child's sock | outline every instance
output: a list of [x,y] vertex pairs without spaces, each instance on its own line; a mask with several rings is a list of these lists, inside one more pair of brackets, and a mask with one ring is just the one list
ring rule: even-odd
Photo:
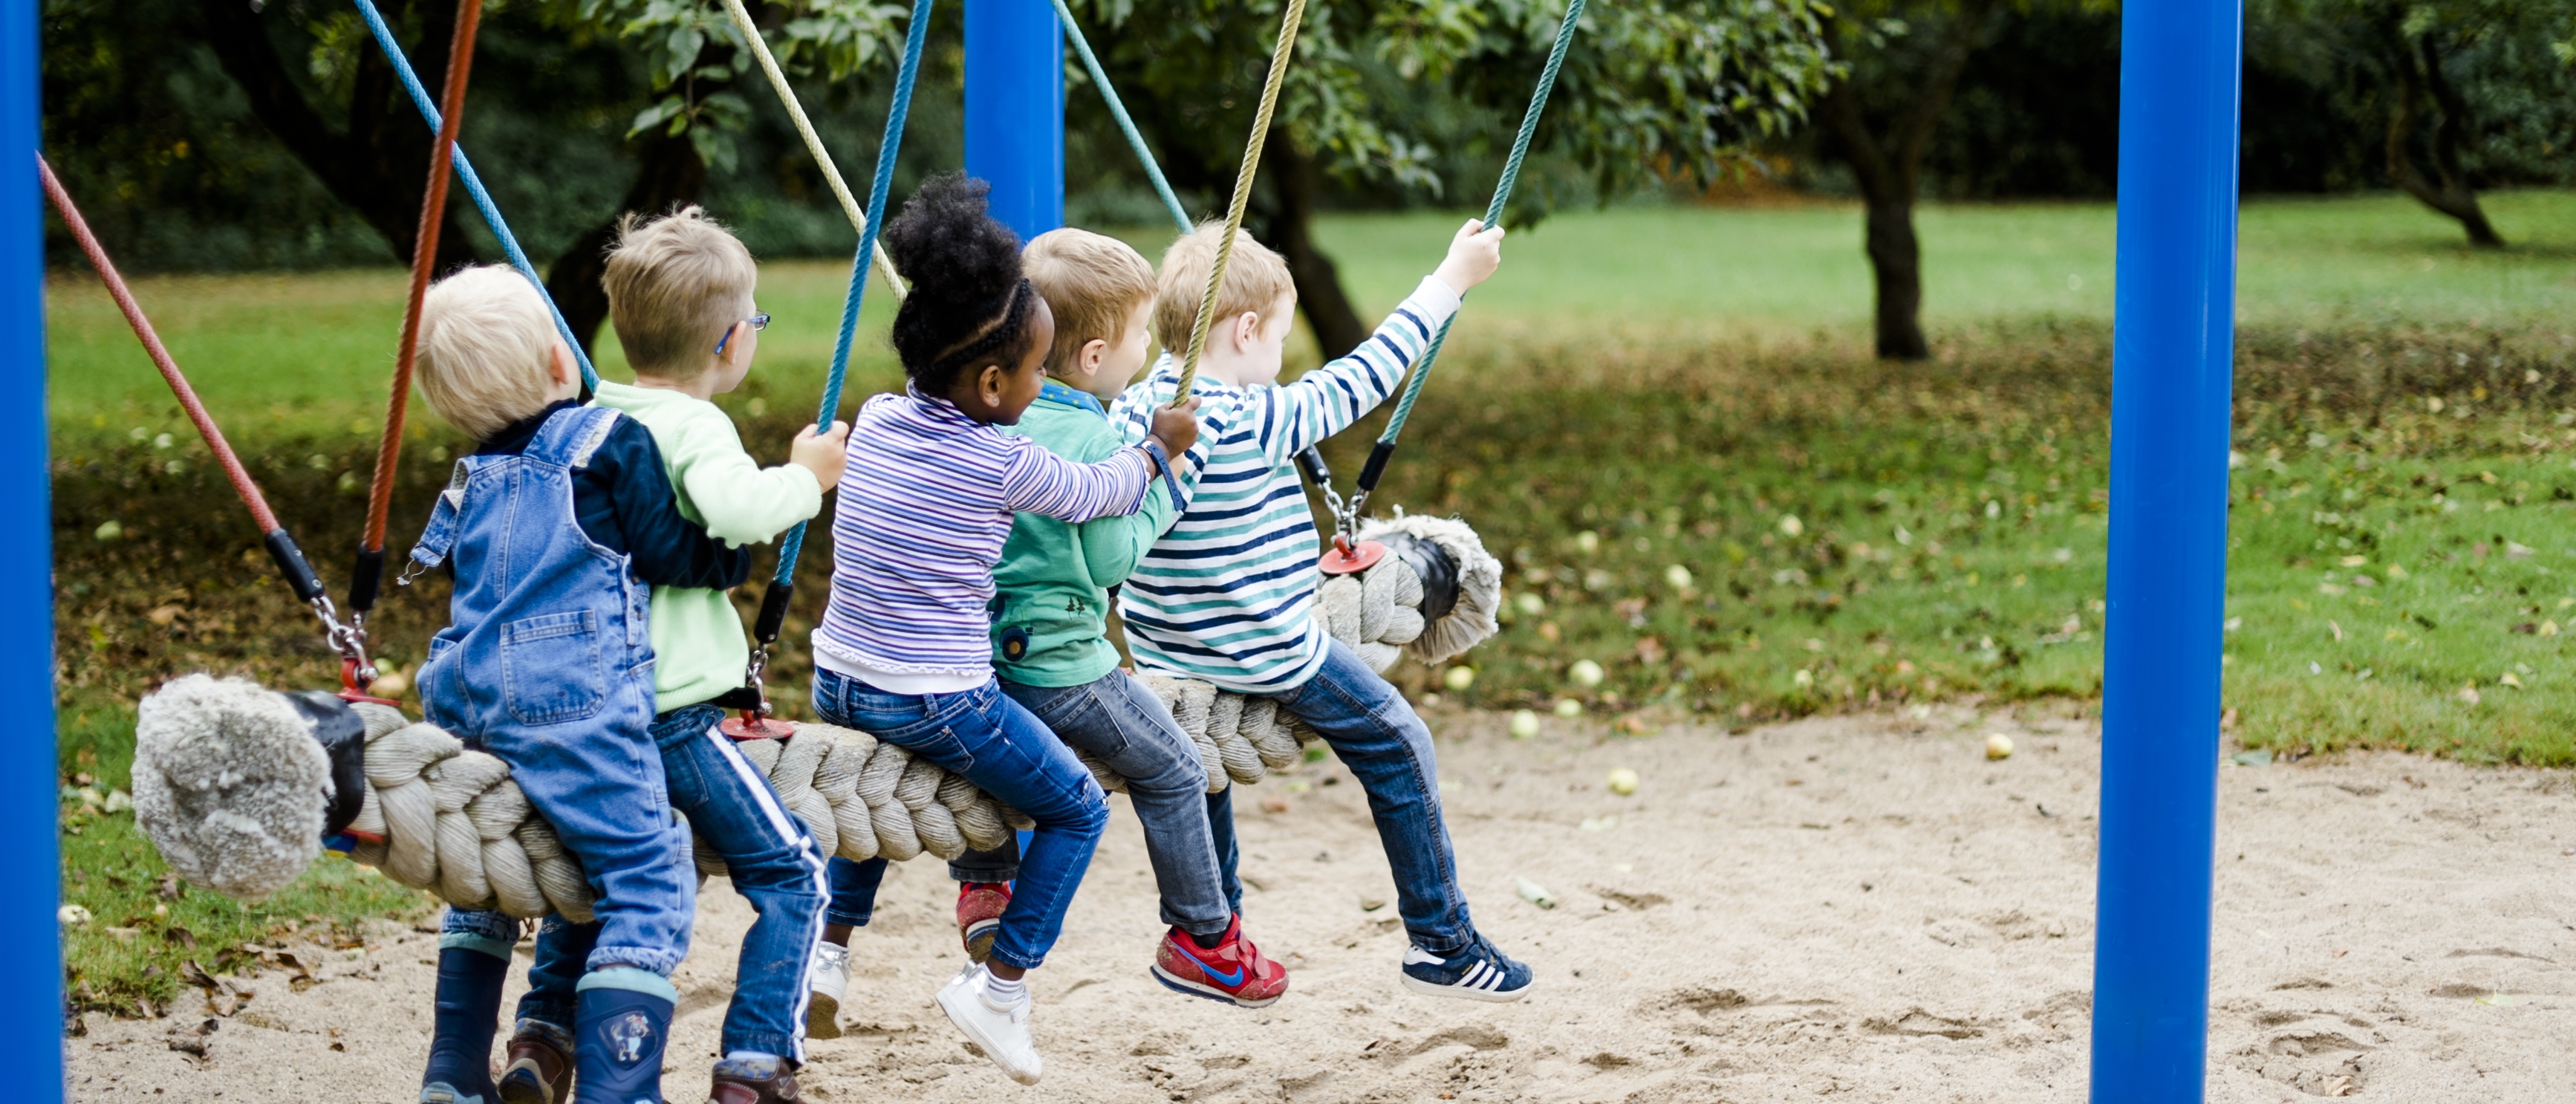
[[1214,950],[1223,944],[1227,929],[1221,928],[1215,932],[1207,934],[1192,932],[1187,933],[1194,944],[1202,950]]
[[778,1076],[784,1062],[779,1056],[752,1050],[734,1050],[726,1053],[716,1069],[716,1073],[754,1080],[765,1080]]
[[441,949],[436,982],[434,1032],[423,1084],[444,1083],[469,1096],[491,1093],[489,1068],[492,1042],[496,1032],[503,985],[509,966],[506,949],[497,955],[477,946],[448,946]]
[[988,1002],[1001,1009],[1015,1008],[1026,1003],[1030,998],[1023,979],[1006,980],[992,975],[988,980],[987,989]]

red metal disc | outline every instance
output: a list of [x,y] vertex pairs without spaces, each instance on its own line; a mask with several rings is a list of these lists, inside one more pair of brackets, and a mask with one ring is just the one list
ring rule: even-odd
[[1363,541],[1354,546],[1346,543],[1344,538],[1336,536],[1333,548],[1324,553],[1320,562],[1320,570],[1326,575],[1347,575],[1360,573],[1379,563],[1387,553],[1387,548],[1379,542]]
[[794,734],[794,724],[772,717],[735,716],[720,722],[719,729],[726,737],[739,741],[788,738]]

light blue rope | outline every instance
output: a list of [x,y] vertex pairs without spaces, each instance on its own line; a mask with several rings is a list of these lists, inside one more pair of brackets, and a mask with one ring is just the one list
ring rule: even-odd
[[[1522,121],[1484,220],[1488,227],[1499,224],[1536,129],[1549,98],[1585,6],[1585,0],[1570,0],[1549,56]],[[1443,324],[1419,362],[1378,443],[1390,447],[1402,431],[1456,319],[1455,313]]]
[[[535,285],[551,316],[559,334],[571,350],[579,366],[586,389],[595,389],[600,379],[581,341],[577,339],[470,163],[459,142],[452,151],[454,171],[482,217],[507,254],[511,264]],[[432,133],[441,128],[441,116],[434,101],[419,80],[392,32],[371,0],[353,0]]]
[[[817,426],[828,427],[835,419],[879,233],[887,211],[890,187],[935,0],[915,0],[897,83],[889,109],[872,181],[864,228],[859,241],[835,347],[817,417]],[[807,526],[801,521],[784,537],[772,586],[788,584],[792,579]]]
[[1078,27],[1066,0],[1054,0],[1054,6],[1068,41],[1072,44],[1117,124],[1138,157],[1154,188],[1181,233],[1188,234],[1193,228],[1185,209],[1171,187],[1148,146],[1109,80],[1095,54]]

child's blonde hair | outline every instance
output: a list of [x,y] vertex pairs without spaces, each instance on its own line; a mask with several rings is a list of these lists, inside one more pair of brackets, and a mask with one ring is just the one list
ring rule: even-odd
[[1121,240],[1074,227],[1045,232],[1027,244],[1022,256],[1023,272],[1045,299],[1054,317],[1054,341],[1045,361],[1049,374],[1063,374],[1088,342],[1101,339],[1114,347],[1126,339],[1126,328],[1134,309],[1156,296],[1155,272],[1139,252]]
[[[1184,357],[1223,233],[1223,224],[1211,220],[1175,241],[1165,254],[1159,278],[1154,320],[1157,339],[1174,355]],[[1284,258],[1256,241],[1249,232],[1239,231],[1214,308],[1215,326],[1248,312],[1261,314],[1266,325],[1282,299],[1294,296],[1294,283]]]
[[464,268],[433,285],[424,298],[418,340],[417,380],[421,391],[432,407],[453,426],[480,441],[544,409],[557,333],[539,291],[526,277],[506,265]]
[[620,221],[619,239],[608,253],[603,281],[615,329],[630,366],[639,373],[680,382],[694,379],[710,365],[717,343],[734,324],[749,315],[758,269],[746,246],[694,204],[660,218],[642,222],[631,212]]

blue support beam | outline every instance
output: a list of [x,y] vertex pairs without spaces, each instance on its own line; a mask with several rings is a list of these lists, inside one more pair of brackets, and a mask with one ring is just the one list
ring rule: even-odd
[[965,0],[965,162],[967,173],[992,183],[990,212],[1026,240],[1063,225],[1064,165],[1064,41],[1051,0]]
[[0,363],[16,366],[0,375],[0,694],[17,703],[21,719],[8,739],[0,739],[0,841],[0,883],[11,887],[0,902],[0,971],[0,1057],[12,1071],[10,1096],[36,1101],[61,1101],[63,1093],[62,1010],[56,779],[52,598],[44,321],[43,208],[35,161],[39,143],[39,29],[37,0],[0,0],[0,318]]
[[2091,1099],[2096,1104],[2193,1104],[2204,1099],[2225,572],[2243,16],[2241,0],[2169,0],[2125,5],[2123,16],[2108,581]]

